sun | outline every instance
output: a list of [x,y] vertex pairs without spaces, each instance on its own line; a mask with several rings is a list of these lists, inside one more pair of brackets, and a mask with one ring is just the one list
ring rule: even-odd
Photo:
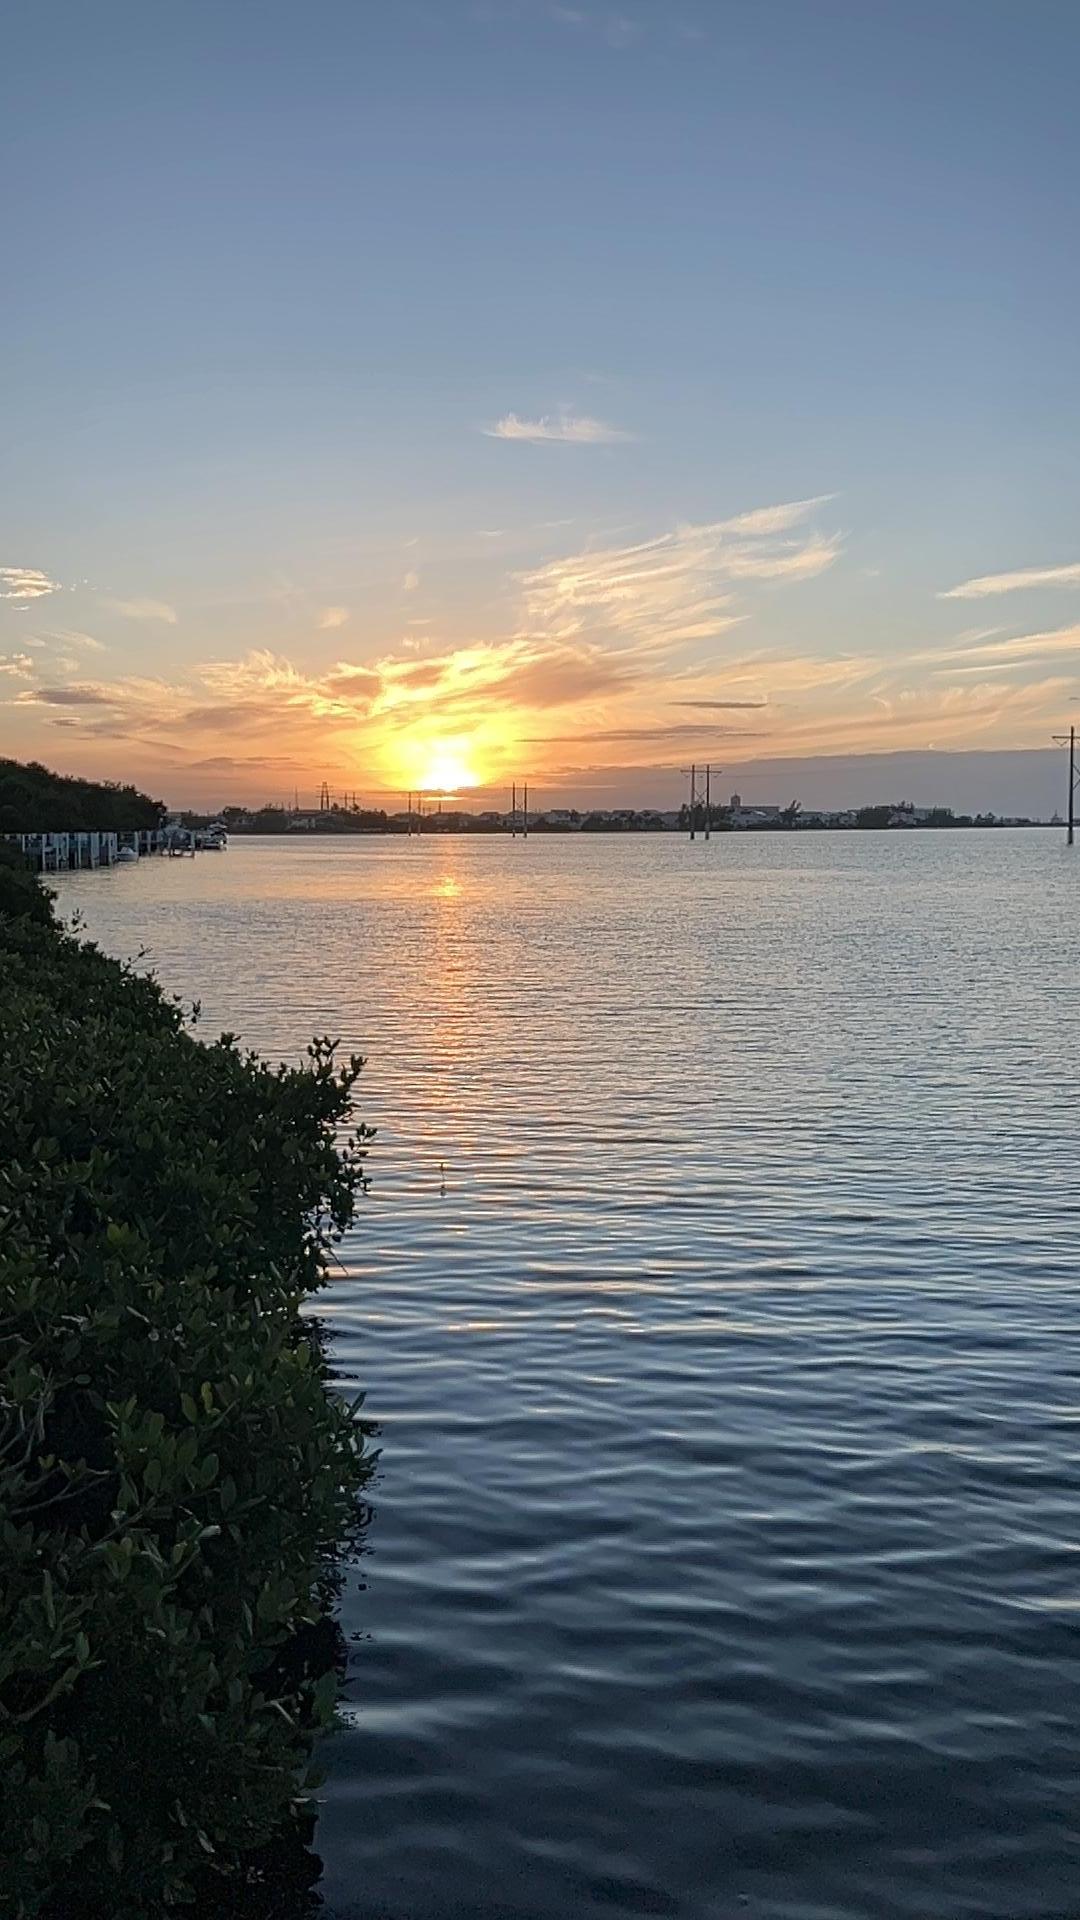
[[480,778],[470,763],[467,748],[461,741],[432,742],[422,758],[419,785],[423,791],[441,794],[453,794],[480,784]]

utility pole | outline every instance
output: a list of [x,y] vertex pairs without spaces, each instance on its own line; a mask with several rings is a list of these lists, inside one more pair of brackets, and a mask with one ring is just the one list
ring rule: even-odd
[[511,829],[512,837],[517,837],[517,784],[515,780],[512,787]]
[[524,782],[523,799],[523,837],[528,838],[529,823],[528,782]]
[[[698,827],[703,821],[703,834],[707,840],[713,838],[713,765],[710,761],[701,768],[694,761],[694,766],[679,766],[679,774],[690,774],[690,805],[686,810],[686,821],[690,830],[690,839],[698,839]],[[717,768],[718,775],[724,768]]]
[[1068,735],[1054,736],[1054,744],[1068,747],[1069,753],[1067,827],[1067,846],[1073,847],[1075,837],[1075,805],[1078,780],[1076,768],[1076,730],[1075,724],[1070,727]]
[[681,772],[689,777],[689,796],[688,815],[689,837],[691,841],[696,840],[698,824],[703,822],[703,835],[706,840],[711,839],[711,763],[707,764],[700,771],[696,763],[689,768],[681,768]]

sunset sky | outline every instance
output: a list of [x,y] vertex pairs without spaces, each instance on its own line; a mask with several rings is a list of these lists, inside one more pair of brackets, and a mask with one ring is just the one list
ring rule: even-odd
[[1077,374],[1080,7],[1034,0],[850,0],[575,0],[260,0],[260,5],[43,0],[9,11],[5,33],[2,515],[0,519],[0,752],[142,784],[178,803],[311,797],[323,779],[377,801],[408,787],[500,786],[524,773],[551,796],[677,802],[691,757],[724,766],[835,755],[835,804],[855,755],[1043,747],[1080,709],[1080,428]]

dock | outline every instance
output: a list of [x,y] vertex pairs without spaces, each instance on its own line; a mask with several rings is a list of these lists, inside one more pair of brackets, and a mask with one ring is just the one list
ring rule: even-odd
[[173,837],[166,829],[140,829],[125,832],[87,831],[20,833],[6,833],[2,836],[6,841],[19,847],[34,872],[46,874],[107,867],[116,864],[121,853],[130,850],[141,856],[166,852]]

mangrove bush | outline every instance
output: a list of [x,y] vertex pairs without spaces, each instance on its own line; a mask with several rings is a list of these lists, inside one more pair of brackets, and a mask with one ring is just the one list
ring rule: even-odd
[[35,762],[23,763],[0,757],[0,832],[127,831],[160,827],[165,817],[164,805],[130,785],[95,782],[56,773]]
[[297,1808],[314,1734],[333,1720],[337,1681],[327,1610],[336,1552],[357,1521],[359,1493],[370,1468],[361,1421],[331,1390],[322,1348],[300,1308],[323,1279],[329,1246],[350,1220],[360,1185],[365,1129],[347,1130],[357,1060],[338,1066],[330,1042],[314,1044],[307,1068],[269,1068],[227,1036],[203,1046],[156,984],[60,929],[42,907],[43,894],[6,866],[0,876],[0,1909],[21,1919],[53,1913],[159,1915],[217,1877],[222,1893]]

